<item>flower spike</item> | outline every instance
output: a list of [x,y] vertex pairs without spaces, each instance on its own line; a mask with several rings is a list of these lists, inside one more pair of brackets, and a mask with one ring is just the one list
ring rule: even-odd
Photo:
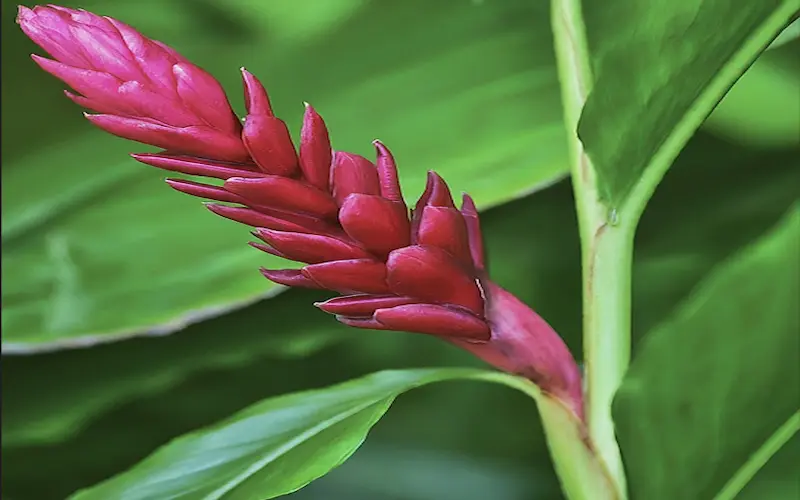
[[195,156],[233,161],[244,161],[249,158],[240,137],[241,126],[234,113],[220,84],[209,74],[157,41],[148,39],[124,23],[85,11],[51,6],[38,6],[31,9],[20,5],[17,21],[24,32],[51,55],[55,60],[32,56],[42,69],[64,81],[80,95],[67,93],[76,103],[100,114],[87,116],[93,124],[115,135]]
[[443,178],[430,171],[425,190],[410,212],[403,198],[395,158],[383,143],[375,140],[376,162],[354,154],[332,150],[327,125],[314,108],[307,104],[297,149],[284,122],[274,114],[266,89],[254,75],[241,68],[247,114],[243,127],[233,112],[220,84],[210,75],[162,43],[147,38],[122,22],[80,10],[54,6],[20,7],[17,21],[25,33],[54,59],[33,56],[37,64],[78,92],[67,94],[74,102],[98,114],[86,115],[91,122],[112,134],[166,149],[158,154],[133,154],[136,161],[166,170],[223,181],[222,185],[168,178],[167,183],[177,191],[218,202],[205,204],[214,214],[254,227],[254,249],[304,264],[300,269],[260,269],[266,278],[283,286],[328,289],[341,295],[314,305],[351,327],[381,330],[401,330],[435,336],[467,350],[501,370],[525,376],[583,417],[580,371],[562,339],[539,315],[488,278],[478,212],[472,199],[465,194],[459,211]]

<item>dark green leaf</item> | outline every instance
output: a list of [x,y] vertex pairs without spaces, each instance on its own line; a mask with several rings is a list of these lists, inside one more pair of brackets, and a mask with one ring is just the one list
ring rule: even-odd
[[65,439],[75,434],[94,416],[108,411],[123,402],[170,389],[188,377],[204,371],[248,365],[255,359],[274,356],[299,358],[354,333],[312,306],[313,301],[323,299],[323,294],[294,290],[270,301],[259,303],[236,313],[235,318],[223,316],[193,326],[183,332],[163,338],[142,338],[84,349],[4,359],[2,372],[15,382],[4,385],[4,400],[8,403],[2,423],[4,447],[46,443]]
[[[797,306],[800,300],[800,207],[796,205],[783,222],[769,234],[715,270],[694,292],[670,320],[647,335],[639,349],[615,401],[614,415],[634,499],[703,499],[715,497],[731,481],[748,471],[754,472],[752,465],[776,452],[769,440],[796,415],[800,395],[800,342]],[[725,499],[739,490],[726,490]]]
[[[137,17],[147,34],[172,44],[219,77],[240,108],[239,66],[244,65],[267,82],[276,109],[297,132],[306,99],[326,117],[336,148],[372,155],[370,141],[378,136],[393,148],[409,200],[420,193],[427,169],[437,169],[457,191],[469,191],[483,208],[519,197],[562,176],[567,167],[550,32],[529,29],[530,19],[546,18],[546,4],[444,2],[433,5],[420,0],[392,4],[331,0],[325,9],[294,9],[262,2],[251,5],[252,15],[229,8],[221,15],[214,3],[173,1],[141,3],[151,14]],[[13,11],[3,17],[3,65],[8,78],[3,87],[3,352],[23,352],[79,346],[136,335],[167,332],[279,291],[256,272],[259,265],[282,267],[286,264],[246,247],[247,228],[214,217],[193,200],[179,196],[158,180],[164,174],[135,163],[123,153],[144,148],[94,131],[58,91],[61,86],[22,55],[33,49],[13,23]],[[96,2],[101,13],[128,15],[132,9],[126,4]],[[160,18],[163,7],[170,17],[188,8],[176,31]],[[304,30],[275,29],[286,18]]]
[[381,418],[396,396],[412,388],[438,381],[473,377],[484,372],[468,369],[430,369],[382,372],[328,388],[281,396],[263,401],[214,426],[177,439],[132,469],[97,486],[77,493],[72,498],[79,500],[118,498],[146,500],[195,498],[241,500],[273,498],[296,490],[341,464],[360,446],[372,426]]
[[[291,500],[348,499],[409,500],[509,500],[552,500],[562,498],[561,491],[544,469],[540,471],[529,463],[491,460],[484,458],[471,458],[460,455],[432,450],[428,448],[411,448],[404,446],[372,445],[376,437],[370,434],[370,438],[358,452],[339,468],[289,497]],[[381,421],[382,428],[387,422]]]
[[[616,0],[612,2],[582,2],[595,82],[585,104],[578,131],[597,172],[597,182],[601,197],[611,208],[619,208],[647,170],[654,178],[646,183],[650,186],[655,184],[686,142],[728,89],[798,11],[795,0],[734,1],[714,0],[663,1],[655,4],[631,0]],[[647,201],[638,199],[637,206]]]
[[780,449],[747,485],[735,499],[740,500],[784,500],[800,498],[800,481],[797,474],[797,466],[800,462],[800,435],[796,435]]
[[[206,370],[160,391],[133,397],[88,421],[65,441],[3,448],[2,492],[20,500],[63,499],[75,491],[98,483],[133,466],[175,437],[215,423],[265,398],[348,380],[388,368],[480,365],[469,354],[431,337],[390,332],[357,332],[358,339],[332,346],[307,358],[285,359],[258,358],[245,365]],[[355,479],[346,479],[362,470],[358,458],[371,447],[416,449],[491,462],[502,468],[504,464],[517,464],[525,472],[530,498],[556,499],[555,495],[533,496],[538,491],[558,492],[560,488],[552,469],[540,423],[528,397],[517,391],[500,390],[492,384],[433,384],[398,400],[370,433],[365,447],[332,474],[332,488],[344,482],[354,485]],[[470,415],[477,408],[493,408],[492,412],[479,414],[480,425],[494,432],[474,432],[476,419],[453,419],[453,415]],[[3,366],[4,382],[24,375],[35,376],[32,369],[24,371]],[[396,476],[410,480],[414,472],[398,464]],[[39,480],[42,467],[51,471],[46,482]],[[4,411],[8,411],[21,401],[17,398],[5,404]],[[324,491],[327,475],[321,487],[310,487],[310,493]],[[365,498],[384,499],[378,492]],[[442,488],[451,483],[444,476]],[[360,462],[370,461],[369,452]],[[72,353],[64,350],[56,356]],[[184,332],[168,338],[179,338]],[[23,401],[29,410],[31,402]]]

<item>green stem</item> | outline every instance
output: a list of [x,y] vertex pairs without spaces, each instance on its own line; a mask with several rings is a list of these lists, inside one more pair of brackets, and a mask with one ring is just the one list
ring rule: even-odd
[[521,377],[499,372],[487,372],[471,377],[476,379],[503,384],[523,392],[532,397],[537,403],[551,456],[563,490],[567,497],[572,500],[620,500],[617,489],[603,463],[597,456],[586,436],[585,424],[576,416],[574,412],[559,400],[541,392],[539,388],[530,381]]
[[583,246],[583,273],[584,359],[586,416],[589,432],[600,455],[621,492],[626,492],[626,482],[622,459],[616,439],[611,411],[613,398],[628,368],[630,356],[631,267],[632,263],[633,231],[629,224],[613,226],[604,223],[598,224],[595,233]]
[[572,180],[581,237],[583,278],[584,358],[586,412],[589,434],[600,457],[605,464],[621,498],[625,498],[627,493],[626,479],[620,451],[616,440],[610,405],[628,367],[630,356],[631,271],[634,234],[637,220],[618,220],[618,214],[610,211],[600,200],[596,186],[594,169],[577,134],[578,122],[593,81],[586,37],[582,16],[580,0],[552,0],[551,8],[552,22],[571,163]]

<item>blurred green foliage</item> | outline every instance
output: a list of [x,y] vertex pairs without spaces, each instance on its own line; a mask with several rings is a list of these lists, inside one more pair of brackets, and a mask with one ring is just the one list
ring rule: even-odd
[[[56,500],[126,469],[175,436],[214,422],[265,397],[330,384],[386,368],[478,365],[470,356],[428,337],[345,329],[310,305],[321,294],[297,289],[258,301],[271,287],[255,270],[271,258],[246,248],[246,229],[206,214],[199,204],[174,193],[159,182],[160,173],[136,164],[124,154],[142,147],[94,132],[60,91],[63,85],[39,70],[27,57],[35,48],[13,24],[15,3],[2,2],[2,22],[3,364],[3,494],[13,500]],[[456,190],[469,190],[488,211],[482,216],[493,278],[539,311],[580,354],[580,254],[570,185],[560,179],[567,170],[547,3],[518,0],[372,1],[139,0],[135,3],[85,0],[81,7],[117,17],[178,49],[219,77],[240,110],[237,66],[243,65],[265,79],[277,110],[297,131],[303,99],[314,103],[330,124],[336,147],[369,155],[369,141],[378,136],[394,148],[408,198],[419,192],[426,169],[438,170]],[[718,264],[768,234],[800,195],[800,67],[796,40],[767,52],[735,87],[685,149],[649,204],[637,235],[634,274],[634,330],[636,341],[665,320],[702,280],[717,273]],[[561,497],[535,413],[525,396],[482,384],[443,384],[401,398],[351,461],[293,496],[302,500],[548,499]],[[795,446],[781,453],[743,492],[751,498],[783,498],[791,486],[777,470]],[[56,349],[81,346],[98,334],[138,335],[186,317],[197,323],[167,336],[142,336],[80,349]],[[54,351],[20,356],[7,353],[44,347]],[[754,299],[767,301],[788,291],[777,288]]]

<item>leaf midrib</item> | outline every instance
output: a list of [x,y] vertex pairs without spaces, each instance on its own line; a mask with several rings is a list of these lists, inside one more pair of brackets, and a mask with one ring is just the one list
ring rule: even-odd
[[223,485],[204,496],[204,500],[218,500],[254,475],[270,463],[280,458],[331,427],[385,400],[391,403],[398,393],[394,391],[385,397],[373,399],[365,403],[353,407],[349,410],[337,413],[316,425],[297,435],[282,446],[268,454],[248,468],[242,473],[227,481]]
[[714,498],[714,500],[733,500],[769,461],[800,429],[800,411],[796,411],[793,415],[770,436],[742,465],[733,475]]

